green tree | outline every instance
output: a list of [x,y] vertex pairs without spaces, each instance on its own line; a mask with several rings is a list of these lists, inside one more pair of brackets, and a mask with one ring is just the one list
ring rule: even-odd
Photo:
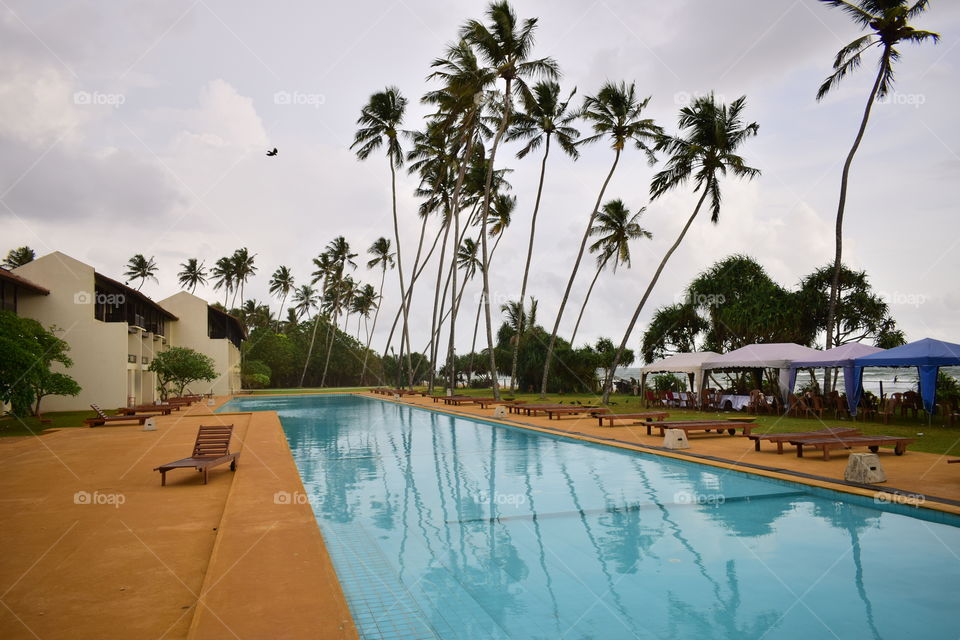
[[24,265],[34,260],[36,256],[35,251],[28,246],[24,246],[15,249],[11,249],[8,253],[2,264],[3,268],[11,270]]
[[212,358],[195,350],[183,347],[172,347],[167,350],[156,354],[148,369],[157,375],[157,388],[163,400],[167,399],[171,386],[178,396],[182,396],[185,387],[194,381],[213,381],[217,376]]
[[493,337],[493,329],[489,301],[489,255],[487,243],[487,223],[494,194],[493,177],[497,151],[510,122],[512,107],[513,91],[525,89],[527,77],[556,78],[559,74],[557,63],[551,58],[532,59],[531,55],[537,23],[537,18],[530,18],[520,22],[509,3],[504,0],[490,3],[486,12],[489,24],[474,20],[468,21],[461,29],[461,37],[475,47],[493,75],[504,81],[503,100],[501,119],[490,149],[483,201],[480,213],[481,221],[481,249],[483,301],[489,360],[489,370],[493,386],[494,397],[499,398],[499,389]]
[[213,279],[213,286],[214,290],[218,290],[223,289],[225,296],[223,306],[226,308],[229,298],[229,294],[233,291],[234,285],[234,270],[232,261],[229,255],[218,259],[211,271],[211,276]]
[[140,280],[137,291],[141,289],[146,280],[149,279],[159,282],[156,276],[158,269],[153,257],[147,258],[142,254],[135,254],[127,263],[124,275],[129,283],[135,280]]
[[269,291],[272,295],[281,297],[280,308],[277,315],[277,322],[276,331],[279,332],[280,323],[285,302],[288,296],[294,289],[295,285],[294,278],[291,271],[288,267],[281,265],[276,270],[271,277],[269,285]]
[[593,227],[590,231],[590,236],[601,236],[589,248],[590,253],[597,253],[597,269],[588,289],[579,313],[570,342],[575,345],[575,338],[593,289],[601,272],[611,263],[614,274],[619,264],[624,264],[627,268],[631,267],[630,241],[642,238],[652,239],[652,233],[641,227],[638,221],[646,208],[642,208],[632,215],[621,199],[615,199],[606,203],[598,214]]
[[181,264],[181,270],[178,274],[178,281],[181,287],[188,288],[191,294],[195,292],[197,285],[206,285],[206,279],[207,273],[203,262],[195,258],[190,258],[186,262]]
[[820,85],[817,95],[818,101],[825,97],[847,74],[860,66],[862,54],[874,45],[880,49],[880,58],[876,77],[870,92],[856,136],[843,165],[835,229],[835,251],[826,330],[826,348],[834,347],[833,340],[842,265],[842,228],[848,184],[849,173],[853,159],[862,141],[874,102],[887,96],[892,89],[894,77],[893,65],[901,56],[896,46],[903,42],[917,44],[930,40],[935,43],[939,41],[939,34],[913,28],[907,23],[923,13],[929,6],[928,0],[857,0],[853,2],[842,0],[819,0],[830,6],[839,8],[863,29],[869,29],[870,33],[859,37],[842,48],[836,55],[833,65],[834,72]]
[[232,281],[234,288],[234,301],[238,293],[241,303],[244,299],[244,285],[257,271],[255,264],[255,254],[250,254],[246,246],[236,250],[230,259],[230,263],[232,270]]
[[[517,153],[517,158],[522,159],[542,145],[544,149],[540,169],[537,192],[534,205],[519,303],[519,308],[524,309],[529,272],[532,259],[536,228],[544,182],[546,166],[551,144],[554,137],[562,150],[575,161],[580,155],[575,145],[581,133],[571,125],[580,116],[576,110],[569,110],[569,105],[576,91],[575,87],[565,99],[561,99],[561,90],[559,84],[553,81],[540,81],[530,91],[521,93],[523,110],[517,113],[515,121],[507,136],[507,141],[524,140],[528,143]],[[510,385],[512,391],[515,387],[519,340],[512,351]]]
[[[356,133],[351,149],[356,148],[357,158],[364,160],[381,147],[385,145],[391,180],[391,202],[396,250],[396,258],[403,318],[403,340],[409,345],[409,306],[407,298],[401,251],[396,192],[396,170],[403,166],[404,157],[399,140],[399,132],[407,105],[407,101],[396,87],[388,87],[383,91],[372,95],[357,121],[361,128]],[[412,370],[408,351],[408,367]],[[407,382],[412,387],[412,378]]]
[[[665,169],[655,174],[651,184],[651,200],[655,200],[669,191],[693,179],[695,192],[702,189],[702,194],[677,239],[664,255],[630,321],[610,371],[616,370],[640,313],[669,259],[681,243],[706,199],[710,198],[711,222],[718,223],[721,205],[720,177],[730,173],[739,178],[751,179],[760,174],[759,170],[746,165],[744,159],[735,153],[747,139],[757,134],[757,123],[744,124],[741,118],[746,102],[744,95],[728,105],[717,102],[712,94],[696,98],[690,105],[681,109],[678,121],[681,136],[659,135],[655,150],[670,153]],[[604,384],[603,402],[609,401],[611,375]]]
[[80,390],[68,375],[51,371],[54,364],[68,369],[73,363],[68,354],[69,344],[57,336],[55,327],[46,330],[37,320],[19,317],[10,311],[0,311],[0,403],[10,403],[14,415],[23,416],[32,410],[39,412],[40,399],[47,395],[73,395]]
[[651,119],[643,118],[642,113],[651,98],[639,100],[633,82],[628,86],[623,82],[616,84],[607,82],[595,96],[586,96],[581,117],[591,125],[594,134],[578,141],[578,145],[587,144],[603,139],[608,139],[614,152],[614,160],[603,182],[594,206],[590,214],[569,279],[567,283],[547,346],[540,389],[541,398],[546,395],[553,353],[561,320],[575,280],[607,187],[618,165],[620,158],[628,143],[632,142],[636,148],[645,152],[650,163],[655,162],[651,146],[663,130]]

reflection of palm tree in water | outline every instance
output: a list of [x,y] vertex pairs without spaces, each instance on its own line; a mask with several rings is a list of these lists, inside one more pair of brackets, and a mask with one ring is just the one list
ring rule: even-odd
[[[536,515],[536,510],[531,480],[530,465],[528,460],[524,460],[525,497],[530,506],[531,518],[534,536],[538,549],[539,564],[544,575],[546,587],[551,601],[553,612],[552,618],[556,626],[558,637],[562,635],[564,630],[560,627],[560,612],[558,602],[553,587],[553,579],[546,562],[546,552],[543,541],[543,535],[539,520]],[[537,447],[532,449],[528,448],[521,449],[522,454],[534,453],[539,454],[541,449]],[[539,471],[540,465],[539,458],[536,465]],[[543,475],[539,472],[538,477]]]

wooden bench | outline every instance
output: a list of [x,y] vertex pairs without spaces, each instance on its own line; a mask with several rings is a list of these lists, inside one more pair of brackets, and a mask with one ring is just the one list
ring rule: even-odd
[[[658,412],[653,412],[628,413],[624,414],[612,414],[596,415],[600,427],[604,427],[604,420],[608,421],[610,427],[618,426],[614,424],[614,420],[633,420],[635,424],[636,421],[643,420],[648,423],[654,420],[662,420],[670,415],[666,412]],[[647,425],[647,434],[651,435],[650,425]]]
[[777,444],[777,454],[783,454],[783,445],[794,440],[805,439],[816,439],[836,435],[860,435],[860,431],[854,428],[848,427],[834,427],[814,431],[786,433],[746,434],[749,439],[754,441],[755,451],[761,451],[760,442],[764,440]]
[[732,426],[732,424],[724,420],[705,420],[701,421],[676,421],[672,422],[666,421],[647,423],[648,434],[652,427],[659,428],[659,436],[664,436],[666,429],[681,429],[688,435],[693,431],[703,431],[708,433],[715,430],[718,434],[725,431],[731,436],[736,434],[737,429],[741,429],[744,435],[749,435],[752,429],[756,425],[750,424],[743,424]]
[[815,439],[799,439],[789,442],[797,446],[797,457],[803,457],[803,447],[812,447],[822,450],[824,460],[829,460],[831,449],[851,449],[858,446],[865,446],[873,453],[878,453],[880,445],[893,445],[895,455],[903,455],[906,451],[907,445],[913,442],[914,438],[905,438],[890,436],[873,436],[858,435],[854,436],[838,436]]
[[602,414],[608,413],[611,409],[604,407],[572,406],[558,408],[546,409],[544,411],[547,415],[549,419],[559,418],[564,415],[588,414],[592,417]]
[[[118,409],[117,412],[120,415],[135,415],[140,414],[157,416],[162,415],[169,415],[174,407],[171,405],[140,405],[133,407],[123,407]],[[180,410],[178,406],[176,410]]]

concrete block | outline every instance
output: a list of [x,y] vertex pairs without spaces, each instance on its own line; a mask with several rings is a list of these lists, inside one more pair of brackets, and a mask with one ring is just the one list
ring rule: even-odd
[[869,453],[854,453],[849,456],[848,463],[844,475],[846,481],[867,484],[873,484],[885,482],[887,478],[877,454]]
[[498,418],[506,418],[508,414],[506,407],[502,405],[499,405],[494,408],[493,417]]
[[664,437],[664,447],[668,449],[685,449],[689,448],[689,444],[686,432],[680,429],[666,429]]

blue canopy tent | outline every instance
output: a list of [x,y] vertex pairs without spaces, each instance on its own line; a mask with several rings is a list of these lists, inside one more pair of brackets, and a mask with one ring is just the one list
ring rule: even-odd
[[792,361],[790,365],[789,389],[792,391],[795,385],[798,369],[805,368],[842,368],[844,372],[844,385],[848,406],[852,415],[856,414],[856,404],[853,399],[855,395],[855,381],[859,381],[859,375],[854,373],[854,363],[856,359],[884,351],[880,348],[853,342],[823,351],[816,358]]
[[862,380],[863,367],[917,367],[919,373],[920,391],[924,409],[930,417],[933,413],[936,399],[936,384],[939,368],[945,366],[960,366],[960,344],[927,338],[878,353],[858,358],[854,361],[853,374],[856,384],[853,401],[858,404],[863,391]]

